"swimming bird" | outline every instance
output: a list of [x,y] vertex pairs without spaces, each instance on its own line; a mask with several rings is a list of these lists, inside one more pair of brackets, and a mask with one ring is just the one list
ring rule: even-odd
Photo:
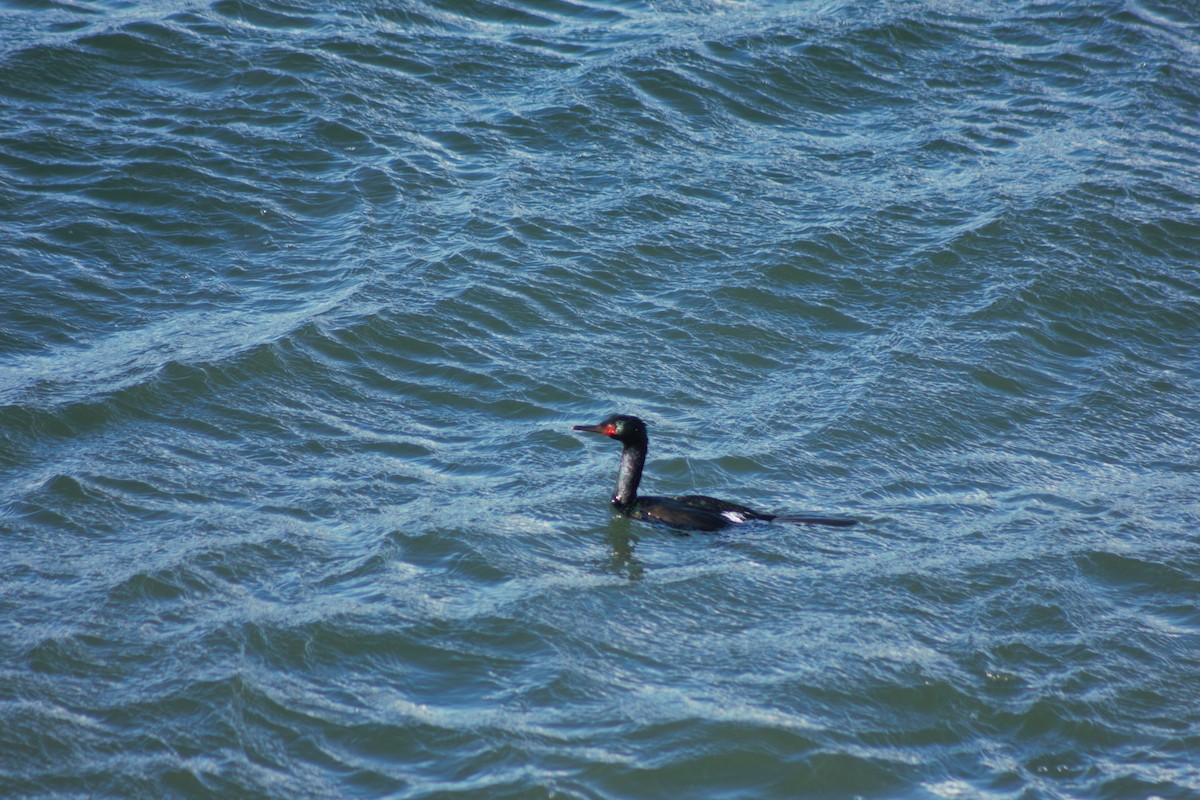
[[623,447],[616,489],[610,501],[619,513],[633,519],[652,521],[678,528],[705,531],[715,531],[730,525],[756,521],[774,521],[835,526],[848,526],[856,524],[856,520],[815,516],[778,516],[757,511],[742,505],[701,495],[658,497],[637,495],[648,448],[648,435],[645,423],[636,416],[613,415],[598,424],[572,426],[575,431],[599,433],[622,443]]

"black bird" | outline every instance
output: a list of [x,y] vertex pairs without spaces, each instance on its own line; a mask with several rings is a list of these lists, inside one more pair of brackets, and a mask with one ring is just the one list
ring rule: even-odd
[[622,443],[623,447],[616,491],[611,500],[612,505],[623,515],[635,519],[657,522],[679,528],[714,531],[730,525],[754,521],[779,521],[836,526],[853,526],[856,520],[810,516],[785,517],[759,512],[741,505],[701,495],[661,497],[639,497],[637,493],[648,449],[648,438],[646,424],[636,416],[614,415],[595,425],[576,425],[573,430],[603,434]]

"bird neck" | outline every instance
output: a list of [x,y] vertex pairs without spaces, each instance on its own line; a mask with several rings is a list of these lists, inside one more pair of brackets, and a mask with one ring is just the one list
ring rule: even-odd
[[637,500],[637,490],[640,482],[648,448],[646,441],[636,441],[625,444],[622,452],[620,469],[618,475],[616,490],[611,503],[619,508],[628,508]]

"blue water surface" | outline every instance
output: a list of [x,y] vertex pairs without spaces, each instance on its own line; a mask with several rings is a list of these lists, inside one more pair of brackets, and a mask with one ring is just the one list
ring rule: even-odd
[[[1192,4],[1106,0],[1082,2],[408,0],[403,2],[7,0],[0,10],[0,796],[16,798],[1193,798],[1200,794],[1200,17]],[[689,536],[618,517],[609,509],[618,445],[570,431],[616,411],[640,415],[651,428],[648,491],[715,494],[775,513],[827,513],[859,519],[849,530],[766,523]]]

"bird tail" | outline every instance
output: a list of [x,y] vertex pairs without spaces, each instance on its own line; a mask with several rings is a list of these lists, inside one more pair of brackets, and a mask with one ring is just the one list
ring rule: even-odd
[[857,524],[857,520],[841,518],[835,518],[815,516],[778,516],[773,519],[774,522],[787,522],[814,525],[820,525],[840,527],[848,527]]

